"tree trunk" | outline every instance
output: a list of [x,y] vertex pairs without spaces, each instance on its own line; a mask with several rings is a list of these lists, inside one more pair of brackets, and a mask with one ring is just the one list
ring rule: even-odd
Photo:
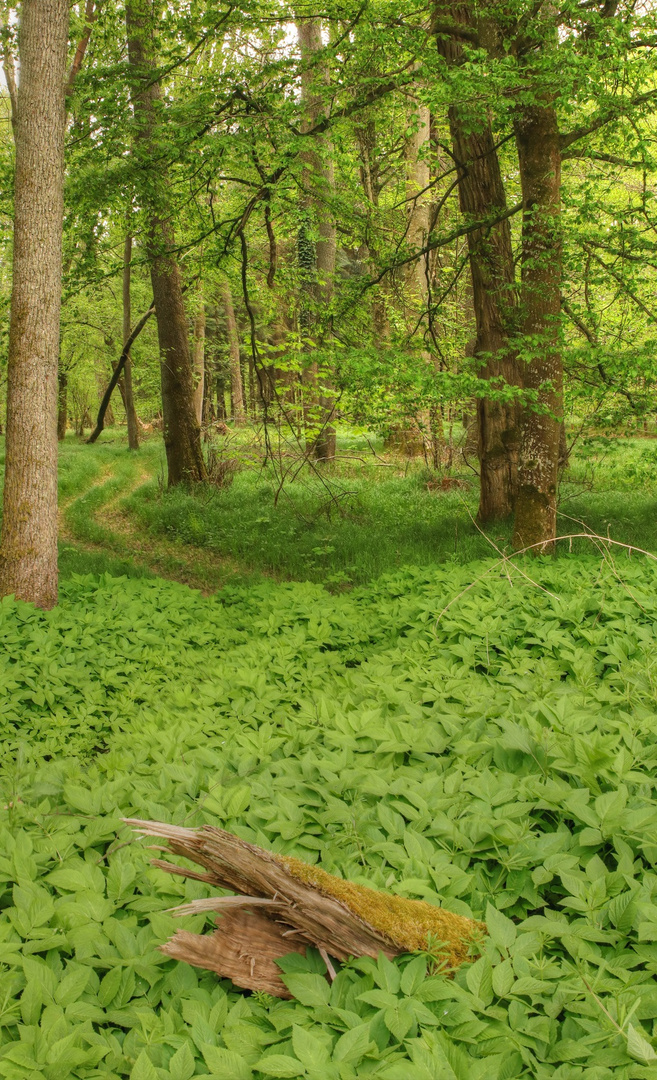
[[[406,191],[408,222],[406,238],[408,246],[413,250],[420,250],[426,245],[429,229],[430,194],[428,190],[430,174],[427,152],[430,135],[430,115],[428,107],[415,102],[413,113],[414,129],[406,142]],[[412,312],[411,318],[413,326],[426,310],[428,298],[428,282],[427,278],[428,256],[423,256],[407,265],[407,290],[410,294]]]
[[[129,450],[137,450],[139,446],[139,424],[135,406],[132,379],[131,359],[129,353],[124,364],[122,384],[122,394],[126,413],[128,440]],[[132,237],[127,234],[124,246],[123,276],[122,285],[123,318],[122,333],[124,347],[130,336],[131,330],[131,277]]]
[[521,307],[524,333],[530,355],[524,378],[525,387],[536,391],[542,412],[526,408],[522,415],[518,494],[513,542],[515,549],[531,547],[534,555],[553,551],[556,532],[556,507],[561,421],[563,413],[563,369],[559,345],[561,301],[560,179],[561,175],[560,140],[556,112],[550,100],[525,107],[516,118],[515,127],[523,201],[523,230]]
[[224,311],[226,326],[226,334],[229,352],[231,389],[231,412],[234,425],[243,425],[246,419],[245,411],[242,372],[241,370],[239,337],[231,293],[230,285],[227,279],[222,279],[219,289],[220,298]]
[[[302,177],[302,220],[299,231],[299,265],[305,277],[300,320],[302,332],[314,342],[322,333],[322,317],[332,301],[336,255],[336,227],[331,208],[327,203],[333,195],[335,187],[332,141],[321,133],[313,138],[311,146],[299,154],[304,166]],[[326,107],[318,88],[329,83],[329,71],[317,58],[323,49],[320,19],[314,17],[297,21],[297,30],[302,66],[301,79],[302,131],[310,130],[325,113]],[[303,375],[308,403],[306,411],[308,424],[314,432],[308,443],[308,450],[319,460],[331,460],[335,458],[336,437],[333,425],[334,403],[332,395],[332,371],[319,371],[317,363],[312,361]],[[316,242],[311,236],[316,232],[318,236]]]
[[[418,251],[425,247],[429,235],[430,215],[430,172],[427,154],[430,138],[431,121],[429,108],[415,100],[410,118],[413,129],[406,141],[406,191],[408,222],[406,240],[410,249]],[[411,338],[418,334],[423,337],[423,330],[429,302],[428,255],[423,255],[407,265],[406,272],[405,306],[408,331]],[[412,422],[422,443],[425,460],[437,469],[441,460],[442,432],[442,417],[438,408],[434,406],[419,411]],[[422,348],[420,356],[428,365],[432,358],[426,348]]]
[[[517,321],[514,260],[509,222],[503,221],[491,227],[469,233],[468,240],[476,330],[475,357],[482,357],[479,375],[484,380],[503,378],[510,385],[519,385],[520,377],[517,356],[508,343]],[[513,513],[517,494],[517,468],[519,433],[518,406],[483,397],[477,401],[478,453],[480,465],[480,497],[478,517],[484,523],[507,518]],[[490,120],[487,114],[472,117],[466,106],[452,105],[448,114],[454,155],[458,166],[459,201],[462,213],[471,219],[480,219],[506,210],[506,196]],[[454,67],[462,61],[463,51],[459,40],[438,35],[438,51]],[[435,15],[470,25],[468,9],[440,2],[435,5]]]
[[[96,358],[94,373],[97,393],[98,407],[102,403],[105,393],[107,377],[105,358],[99,355]],[[105,413],[105,423],[107,427],[113,427],[116,422],[111,402],[107,406]],[[106,337],[105,342],[109,349],[113,349],[114,343],[112,337]]]
[[[180,272],[173,252],[175,245],[173,225],[171,218],[171,195],[159,141],[155,131],[161,104],[161,89],[155,78],[156,70],[154,40],[157,28],[156,5],[150,0],[129,0],[126,6],[129,58],[134,74],[133,98],[137,128],[135,151],[149,177],[147,197],[148,233],[146,242],[157,318],[160,361],[164,439],[167,459],[169,487],[185,482],[199,482],[207,477],[202,451],[200,427],[194,411],[192,367]],[[157,165],[152,164],[159,157]]]
[[[365,197],[370,207],[370,213],[373,217],[378,204],[379,184],[379,168],[376,150],[376,125],[373,119],[369,118],[355,128],[359,151],[361,183]],[[375,342],[385,341],[389,336],[390,327],[388,322],[385,299],[385,284],[379,283],[375,288],[372,303],[372,328]],[[377,248],[371,234],[371,229],[367,229],[366,247],[370,274],[375,277],[377,266]]]
[[15,128],[16,147],[13,275],[9,345],[6,455],[0,569],[0,595],[11,595],[49,609],[57,603],[57,412],[61,290],[66,68],[69,18],[69,0],[22,0],[19,34],[20,77]]
[[63,441],[66,437],[68,413],[67,409],[68,399],[68,383],[67,372],[60,367],[58,374],[58,402],[57,425],[57,433],[58,441]]
[[203,295],[201,290],[200,307],[194,319],[194,329],[193,333],[194,339],[193,361],[194,383],[194,409],[197,422],[201,426],[202,420],[205,380],[205,341],[206,321]]

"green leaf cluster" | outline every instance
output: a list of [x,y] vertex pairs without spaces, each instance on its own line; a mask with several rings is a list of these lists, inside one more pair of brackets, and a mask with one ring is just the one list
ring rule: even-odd
[[[352,593],[333,597],[318,585],[270,583],[204,597],[172,582],[84,577],[65,583],[61,607],[47,614],[8,600],[1,606],[3,739],[15,756],[5,761],[0,813],[0,1077],[10,1080],[148,1078],[382,1077],[387,1080],[554,1078],[560,1080],[655,1077],[657,864],[655,653],[656,575],[650,564],[624,563],[621,586],[609,567],[581,558],[536,565],[537,589],[484,565],[400,571]],[[173,877],[150,865],[150,853],[122,823],[123,816],[152,817],[187,825],[216,824],[275,851],[314,861],[345,877],[486,919],[489,931],[481,952],[450,981],[441,974],[440,944],[399,962],[356,960],[344,966],[331,986],[316,954],[282,963],[293,1002],[244,995],[213,975],[168,960],[156,949],[178,925],[200,932],[207,916],[173,920],[167,909],[208,893],[205,884]]]

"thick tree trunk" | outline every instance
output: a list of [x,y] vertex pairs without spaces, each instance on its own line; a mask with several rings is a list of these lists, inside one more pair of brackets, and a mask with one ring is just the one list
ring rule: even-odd
[[0,595],[13,595],[47,609],[57,603],[57,412],[61,290],[66,68],[69,18],[69,0],[22,0],[19,34],[20,77],[15,122],[15,145],[16,149],[13,275],[9,345],[6,454],[0,570]]
[[[129,450],[137,450],[139,446],[139,425],[134,400],[131,359],[129,353],[124,363],[122,385],[120,385],[126,413],[128,440]],[[131,330],[131,278],[132,236],[127,235],[125,240],[124,251],[122,290],[122,334],[124,347],[130,336]]]
[[560,189],[561,167],[560,139],[556,113],[550,101],[525,107],[518,115],[515,124],[523,202],[523,235],[521,307],[524,333],[531,356],[524,375],[524,387],[537,391],[540,411],[525,409],[522,416],[518,495],[513,542],[515,549],[530,547],[534,554],[546,553],[554,548],[561,421],[563,412],[563,370],[559,344],[560,333],[561,289]]
[[58,401],[57,424],[57,433],[58,441],[63,441],[66,437],[68,414],[68,381],[67,372],[60,367],[58,374]]
[[232,418],[235,425],[243,425],[246,421],[243,385],[240,357],[240,344],[230,285],[227,279],[222,279],[220,286],[219,293],[224,312],[226,324],[226,335],[229,352],[231,392],[231,408]]
[[205,337],[206,323],[204,301],[201,294],[200,307],[194,319],[194,327],[193,334],[194,338],[193,359],[194,387],[194,408],[196,419],[200,426],[202,420],[205,380]]
[[[302,177],[302,220],[299,232],[299,264],[305,276],[300,322],[302,332],[315,342],[322,332],[322,317],[332,300],[336,254],[336,227],[331,208],[327,203],[335,189],[333,149],[330,139],[324,134],[313,137],[311,145],[299,154],[304,165]],[[310,130],[324,113],[325,107],[319,87],[328,83],[329,73],[318,58],[323,49],[320,18],[306,18],[296,24],[302,64],[301,87],[303,116],[302,130]],[[308,448],[318,460],[331,460],[335,457],[336,437],[333,424],[332,371],[319,371],[317,362],[311,362],[304,373],[307,401],[306,414],[308,426],[315,432],[308,441]],[[316,242],[311,236],[315,231],[317,235]]]
[[162,397],[163,429],[167,460],[169,486],[206,479],[206,471],[202,451],[200,426],[194,412],[192,368],[187,321],[184,308],[180,271],[174,253],[175,244],[170,202],[171,196],[163,160],[154,165],[158,143],[154,137],[161,100],[161,90],[155,79],[154,39],[156,31],[156,5],[150,0],[129,0],[126,6],[129,58],[136,84],[133,96],[137,129],[135,152],[142,160],[152,178],[147,194],[149,223],[147,244],[158,329]]
[[[503,221],[491,227],[469,233],[468,240],[476,330],[475,356],[482,358],[480,377],[484,380],[502,378],[511,385],[519,385],[520,373],[516,354],[509,344],[509,337],[517,326],[517,305],[514,262],[509,222]],[[519,409],[514,405],[482,397],[477,401],[478,453],[480,465],[480,499],[478,517],[484,523],[509,517],[513,512],[517,494],[517,473],[519,430]],[[476,220],[506,210],[506,196],[489,116],[485,114],[473,117],[464,106],[454,105],[449,110],[449,122],[454,155],[458,166],[459,199],[463,215]],[[462,60],[462,48],[458,40],[438,35],[438,50],[450,64],[456,65]],[[469,24],[468,9],[440,2],[435,7],[436,16]]]

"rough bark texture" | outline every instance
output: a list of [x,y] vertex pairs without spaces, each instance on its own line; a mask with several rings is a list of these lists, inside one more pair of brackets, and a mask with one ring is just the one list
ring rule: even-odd
[[161,949],[169,956],[219,972],[244,988],[265,990],[280,997],[290,997],[274,961],[290,951],[302,951],[308,944],[339,960],[366,955],[376,957],[381,952],[390,957],[428,947],[430,935],[445,944],[447,959],[453,968],[467,959],[470,945],[485,929],[482,924],[421,901],[410,900],[355,884],[291,857],[275,855],[211,825],[194,830],[157,822],[130,819],[126,822],[143,835],[164,839],[171,851],[204,867],[204,874],[157,859],[153,863],[162,869],[244,894],[240,896],[219,896],[193,901],[176,909],[179,916],[215,910],[224,913],[213,935],[198,935],[180,931]]
[[[122,384],[122,395],[126,413],[128,444],[130,450],[137,450],[139,446],[139,425],[134,400],[131,358],[128,353],[124,364]],[[132,236],[128,235],[125,239],[122,288],[122,335],[124,348],[130,336],[131,330],[131,278]]]
[[[327,201],[333,194],[335,185],[332,143],[328,136],[322,134],[303,141],[312,143],[299,154],[304,166],[302,177],[302,211],[304,218],[299,229],[299,265],[305,276],[305,299],[300,318],[302,332],[316,342],[322,331],[322,316],[332,299],[336,256],[336,224]],[[301,85],[301,101],[303,112],[302,131],[309,131],[324,114],[326,107],[319,89],[328,83],[329,72],[319,58],[323,48],[320,18],[306,18],[296,24],[302,64]],[[309,440],[309,449],[318,460],[331,460],[335,457],[336,435],[333,425],[334,403],[331,396],[331,372],[320,372],[317,363],[313,361],[307,367],[304,379],[308,401],[307,422],[319,431]],[[322,384],[329,393],[321,393]],[[312,236],[313,231],[317,233],[316,241]]]
[[244,425],[246,418],[245,411],[242,372],[241,370],[239,337],[229,281],[225,278],[220,285],[219,294],[224,313],[226,324],[226,334],[229,352],[231,393],[231,410],[233,422],[237,425]]
[[149,223],[147,243],[158,330],[162,396],[163,430],[167,461],[169,486],[206,479],[206,471],[202,451],[200,427],[194,411],[192,366],[180,271],[174,255],[174,232],[171,217],[171,196],[166,174],[166,165],[155,137],[161,94],[159,84],[153,80],[156,72],[154,41],[157,26],[156,5],[150,0],[129,0],[126,6],[126,19],[130,64],[134,72],[135,86],[133,97],[137,127],[135,153],[148,167],[153,180],[147,192]]
[[[524,410],[522,420],[518,494],[513,542],[515,549],[530,547],[535,555],[552,550],[556,533],[556,511],[561,419],[563,411],[563,371],[559,343],[560,330],[561,244],[559,223],[561,163],[560,140],[556,112],[549,101],[525,107],[517,117],[515,127],[523,200],[523,249],[521,307],[524,334],[532,353],[524,374],[525,387],[538,391],[538,403],[545,411]],[[550,389],[541,389],[547,383]]]
[[193,361],[194,383],[194,408],[196,419],[200,426],[202,420],[205,380],[205,338],[206,324],[204,300],[201,294],[200,308],[194,319],[194,340]]
[[13,594],[46,609],[57,603],[57,415],[61,288],[66,69],[69,16],[69,0],[23,0],[19,33],[20,79],[14,130],[16,151],[13,276],[9,341],[6,455],[0,570],[0,595]]
[[[516,354],[509,344],[509,336],[517,327],[515,273],[509,221],[503,221],[492,227],[469,233],[468,240],[476,330],[475,356],[482,358],[480,377],[486,380],[502,377],[508,384],[519,385],[520,373]],[[459,198],[462,213],[471,219],[479,219],[506,210],[506,195],[489,117],[485,113],[474,118],[464,106],[454,105],[449,110],[450,133],[458,169]],[[518,407],[484,397],[478,399],[477,410],[481,489],[478,517],[483,522],[505,519],[513,512],[516,501],[519,435],[519,412]],[[471,26],[469,8],[440,0],[433,9],[436,17]],[[452,65],[462,62],[463,52],[459,39],[438,34],[438,52]]]

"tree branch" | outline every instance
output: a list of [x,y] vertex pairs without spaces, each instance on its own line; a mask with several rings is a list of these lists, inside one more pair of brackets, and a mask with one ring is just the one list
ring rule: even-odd
[[561,136],[560,143],[562,152],[574,143],[598,130],[613,120],[619,118],[624,115],[628,108],[635,108],[657,98],[657,88],[628,100],[622,100],[602,113],[589,123]]
[[67,78],[66,93],[67,98],[71,95],[75,81],[82,65],[91,34],[93,25],[97,19],[102,1],[103,0],[87,0],[85,12],[85,21],[82,35],[78,43],[72,64]]
[[149,309],[141,318],[132,331],[125,343],[120,357],[99,408],[98,416],[94,430],[86,441],[88,445],[94,443],[103,431],[105,415],[111,399],[112,394],[118,382],[130,353],[131,347],[141,332],[151,316],[155,311],[155,305],[154,300]]

